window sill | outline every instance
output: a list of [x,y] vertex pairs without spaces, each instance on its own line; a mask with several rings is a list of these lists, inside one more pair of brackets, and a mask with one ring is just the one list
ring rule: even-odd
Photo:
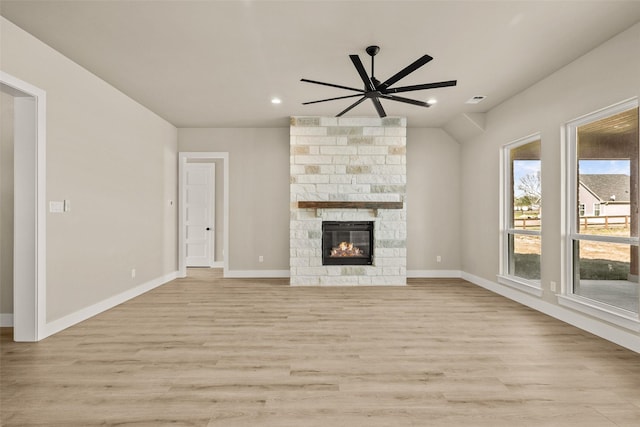
[[498,283],[508,286],[521,291],[538,297],[542,297],[543,291],[540,286],[540,285],[525,279],[516,278],[513,276],[508,276],[498,275],[497,277]]
[[625,310],[602,304],[592,300],[575,295],[558,295],[558,303],[561,305],[616,325],[636,332],[640,332],[640,319],[638,314]]

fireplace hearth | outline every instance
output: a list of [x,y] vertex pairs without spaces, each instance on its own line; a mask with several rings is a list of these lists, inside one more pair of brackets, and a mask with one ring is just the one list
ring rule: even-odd
[[373,252],[374,248],[373,241],[374,222],[364,221],[324,221],[322,224],[322,265],[372,265],[373,261]]

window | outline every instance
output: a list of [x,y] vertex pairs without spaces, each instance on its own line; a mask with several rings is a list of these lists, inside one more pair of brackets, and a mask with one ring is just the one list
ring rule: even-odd
[[[636,99],[605,109],[567,124],[569,187],[568,208],[567,276],[568,282],[564,297],[573,302],[609,316],[613,315],[619,318],[638,319],[640,300],[639,285],[638,214],[639,149],[638,130],[638,104]],[[584,215],[584,206],[593,206],[593,216]]]
[[502,183],[503,188],[501,226],[502,233],[501,254],[501,272],[498,278],[499,282],[541,296],[540,276],[542,195],[541,190],[541,142],[538,134],[505,145],[502,152],[503,160]]

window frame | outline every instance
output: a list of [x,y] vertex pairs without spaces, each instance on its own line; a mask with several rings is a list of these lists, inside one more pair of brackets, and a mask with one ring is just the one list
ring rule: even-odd
[[558,301],[560,305],[579,311],[634,331],[640,331],[640,313],[636,313],[592,299],[574,293],[574,245],[582,241],[589,241],[624,244],[639,246],[640,242],[638,237],[607,236],[582,234],[575,215],[578,213],[578,195],[576,190],[578,183],[577,129],[582,126],[638,107],[638,98],[634,97],[613,105],[609,106],[567,122],[564,127],[565,154],[566,158],[562,165],[565,169],[564,190],[565,198],[564,212],[564,259],[561,291],[558,295]]
[[[497,277],[498,283],[503,284],[535,296],[541,297],[543,293],[542,280],[531,280],[509,274],[510,252],[510,244],[511,236],[521,235],[538,236],[542,247],[542,218],[539,230],[516,229],[513,225],[514,200],[512,200],[513,191],[511,180],[512,171],[511,156],[511,151],[527,144],[539,141],[542,148],[541,132],[537,132],[503,145],[500,151],[501,160],[500,177],[500,258],[499,273]],[[540,155],[540,179],[542,183],[542,155]],[[543,254],[540,250],[540,265],[541,267]]]

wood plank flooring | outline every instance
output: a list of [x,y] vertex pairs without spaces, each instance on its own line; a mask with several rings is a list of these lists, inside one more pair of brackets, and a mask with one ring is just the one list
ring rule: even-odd
[[410,280],[409,287],[339,287],[323,288],[289,287],[286,280],[221,279],[217,270],[191,269],[188,278],[176,280],[38,343],[12,343],[10,328],[1,330],[0,421],[5,426],[285,426],[640,426],[640,355],[608,342],[458,279]]

